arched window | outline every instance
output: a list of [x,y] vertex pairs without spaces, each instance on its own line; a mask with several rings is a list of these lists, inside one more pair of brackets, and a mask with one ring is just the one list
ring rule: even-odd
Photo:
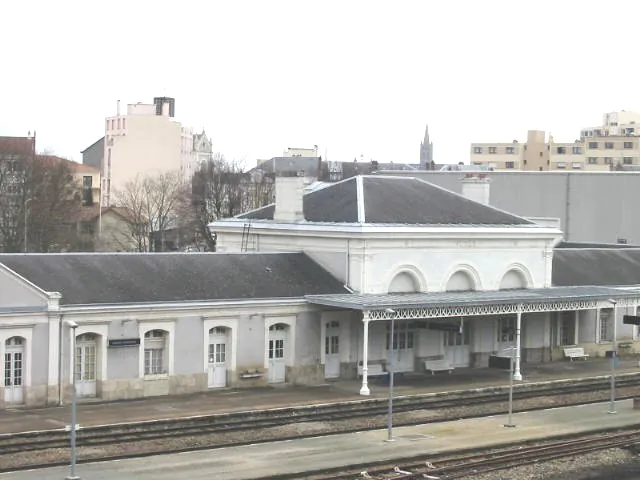
[[474,291],[476,288],[475,283],[473,279],[467,272],[463,271],[458,271],[449,278],[446,287],[446,291]]

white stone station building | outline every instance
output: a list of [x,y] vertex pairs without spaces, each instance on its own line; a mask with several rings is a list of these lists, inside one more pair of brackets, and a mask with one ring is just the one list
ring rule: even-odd
[[[210,225],[217,237],[217,254],[0,254],[0,373],[5,383],[0,408],[60,404],[66,401],[74,370],[79,396],[111,400],[196,392],[219,388],[264,385],[271,383],[320,384],[329,379],[362,379],[361,394],[369,394],[368,375],[384,371],[391,360],[395,371],[425,373],[425,361],[443,359],[456,368],[487,368],[491,356],[508,356],[507,348],[516,347],[516,379],[526,372],[526,364],[561,360],[563,346],[578,345],[591,355],[604,355],[615,338],[633,352],[639,346],[637,328],[622,323],[622,314],[635,314],[640,298],[640,249],[562,245],[562,232],[491,207],[414,178],[359,176],[305,194],[302,176],[276,178],[276,204]],[[394,320],[394,339],[389,336],[390,319]],[[77,323],[74,337],[69,321]]]

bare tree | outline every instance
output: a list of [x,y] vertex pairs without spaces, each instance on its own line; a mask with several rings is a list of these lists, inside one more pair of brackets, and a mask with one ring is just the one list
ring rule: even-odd
[[21,251],[26,246],[29,252],[46,252],[66,250],[73,241],[74,231],[68,224],[80,207],[82,201],[75,196],[79,188],[73,176],[72,162],[55,156],[35,155],[30,158],[12,162],[3,162],[0,166],[0,235],[3,251],[8,252]]
[[[128,212],[129,220],[126,235],[136,251],[165,250],[165,234],[169,228],[178,226],[178,212],[181,199],[184,195],[184,186],[178,173],[172,172],[151,176],[137,177],[125,184],[124,188],[116,192],[116,205]],[[159,238],[159,246],[151,243],[152,238]]]
[[207,250],[215,251],[215,240],[208,227],[209,223],[217,219],[234,216],[242,212],[243,202],[243,180],[244,176],[241,166],[236,162],[228,162],[223,155],[216,152],[213,159],[203,164],[199,170],[194,175],[192,186],[192,203],[195,219],[195,227],[200,237],[207,244]]

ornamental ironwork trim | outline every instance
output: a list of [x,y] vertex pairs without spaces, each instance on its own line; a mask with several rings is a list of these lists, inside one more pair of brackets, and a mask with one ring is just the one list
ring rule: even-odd
[[[369,310],[364,312],[364,319],[373,320],[442,318],[449,317],[493,315],[524,313],[565,311],[588,310],[603,308],[613,308],[611,302],[604,300],[576,300],[574,301],[558,301],[534,303],[489,304],[452,306],[417,307],[405,308],[401,307],[387,310]],[[638,306],[638,299],[621,299],[616,301],[618,307]]]

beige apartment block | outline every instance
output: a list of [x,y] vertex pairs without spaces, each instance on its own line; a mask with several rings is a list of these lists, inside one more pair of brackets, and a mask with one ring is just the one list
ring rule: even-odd
[[639,137],[629,136],[608,136],[604,137],[598,137],[584,138],[587,163],[591,169],[607,170],[614,169],[621,169],[628,167],[640,165],[640,141]]
[[497,170],[510,169],[521,169],[521,165],[523,145],[514,140],[512,143],[472,143],[470,152],[472,165],[483,165]]
[[[511,143],[471,143],[470,164],[486,166],[498,170],[555,171],[562,170],[585,171],[640,170],[640,113],[622,111],[606,113],[603,117],[603,124],[598,127],[583,128],[580,132],[580,138],[572,142],[555,142],[551,134],[546,141],[544,131],[532,130],[528,131],[526,142],[522,143],[515,140]],[[506,155],[508,146],[510,152],[520,152],[516,159]]]

